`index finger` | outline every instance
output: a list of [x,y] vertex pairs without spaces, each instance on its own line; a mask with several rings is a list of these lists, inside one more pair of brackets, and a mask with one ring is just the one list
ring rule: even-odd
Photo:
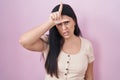
[[63,5],[61,0],[60,1],[60,6],[58,11],[61,13],[62,13],[62,11]]

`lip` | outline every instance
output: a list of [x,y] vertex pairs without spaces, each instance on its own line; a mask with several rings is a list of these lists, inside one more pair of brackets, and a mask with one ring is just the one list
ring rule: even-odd
[[64,31],[63,34],[65,36],[67,36],[69,33],[69,31]]

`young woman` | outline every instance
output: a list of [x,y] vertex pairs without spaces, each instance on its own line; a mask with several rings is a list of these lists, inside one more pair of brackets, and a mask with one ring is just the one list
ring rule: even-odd
[[[93,80],[93,64],[94,58],[92,45],[90,41],[82,37],[81,32],[79,28],[77,23],[77,19],[75,14],[72,8],[67,4],[62,4],[58,5],[53,9],[48,21],[47,21],[43,24],[32,29],[25,33],[21,36],[20,41],[21,45],[27,49],[33,51],[39,51],[43,53],[45,61],[45,65],[46,73],[45,80]],[[49,35],[45,35],[45,31],[46,33],[49,29]]]

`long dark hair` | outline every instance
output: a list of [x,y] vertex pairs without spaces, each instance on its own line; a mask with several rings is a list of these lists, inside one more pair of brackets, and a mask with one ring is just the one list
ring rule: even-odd
[[[48,74],[50,74],[52,77],[53,75],[58,78],[59,78],[58,73],[58,66],[57,61],[58,63],[58,57],[64,42],[63,43],[63,38],[62,37],[59,33],[56,27],[57,26],[55,26],[51,28],[49,32],[49,39],[48,37],[49,43],[49,50],[47,58],[45,64],[45,68]],[[81,32],[78,26],[77,19],[77,18],[72,8],[67,4],[63,4],[63,7],[61,15],[66,15],[72,18],[75,22],[76,23],[74,33],[76,36],[82,36]],[[60,5],[58,5],[51,11],[54,12],[58,11]]]

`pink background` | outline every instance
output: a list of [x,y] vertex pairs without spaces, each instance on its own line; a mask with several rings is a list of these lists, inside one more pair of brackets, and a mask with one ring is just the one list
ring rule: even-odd
[[[47,20],[51,10],[55,5],[59,3],[59,0],[1,0],[0,3],[0,80],[44,80],[44,63],[39,52],[31,52],[25,49],[20,45],[18,41],[21,34],[34,27],[35,26],[44,22]],[[120,61],[119,63],[120,57],[120,28],[120,1],[118,0],[67,0],[63,0],[63,3],[67,3],[71,5],[76,13],[78,18],[78,22],[81,29],[85,37],[92,41],[95,53],[96,61],[95,59],[94,72],[95,80],[119,80],[120,78],[119,73],[120,75]]]

